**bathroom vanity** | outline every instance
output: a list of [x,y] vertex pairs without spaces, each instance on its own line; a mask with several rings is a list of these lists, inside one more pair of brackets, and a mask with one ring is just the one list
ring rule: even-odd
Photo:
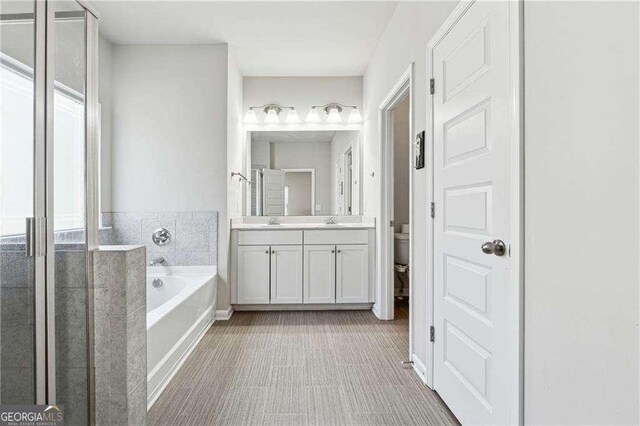
[[346,223],[326,224],[318,221],[323,218],[315,218],[310,221],[299,220],[273,225],[265,223],[247,223],[241,219],[232,221],[231,240],[231,283],[232,303],[235,310],[268,309],[369,309],[374,301],[375,227],[373,219],[355,218]]

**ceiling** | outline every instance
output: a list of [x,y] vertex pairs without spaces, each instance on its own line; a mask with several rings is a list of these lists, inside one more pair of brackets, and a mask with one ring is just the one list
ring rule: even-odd
[[228,43],[241,72],[246,76],[358,76],[363,75],[371,55],[397,6],[395,1],[350,2],[346,1],[251,2],[181,1],[123,1],[95,0],[89,4],[100,13],[100,33],[115,44],[193,44]]
[[251,142],[290,143],[328,143],[332,142],[336,132],[334,131],[255,131],[251,133]]

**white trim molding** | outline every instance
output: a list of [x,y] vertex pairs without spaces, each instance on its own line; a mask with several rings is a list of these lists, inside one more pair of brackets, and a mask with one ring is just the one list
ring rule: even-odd
[[232,306],[230,306],[226,309],[218,310],[216,310],[215,315],[215,320],[219,320],[223,321],[228,320],[230,319],[234,312],[234,310]]
[[[413,95],[414,63],[412,62],[399,78],[379,105],[380,160],[379,165],[381,174],[380,183],[380,218],[377,236],[377,248],[376,303],[374,307],[374,313],[381,319],[389,320],[394,318],[394,287],[393,252],[392,248],[394,231],[390,224],[393,217],[393,148],[392,144],[393,138],[392,110],[408,95],[410,103],[409,135],[413,135],[413,116],[414,102]],[[412,352],[412,335],[413,325],[410,305],[409,313],[410,330],[409,341],[410,341],[409,356]],[[412,196],[410,196],[410,234],[413,239],[413,221]],[[411,294],[413,288],[411,268],[410,267],[409,280],[410,304],[412,303],[413,298]],[[409,184],[409,191],[412,195],[414,173],[411,168]],[[410,255],[410,265],[412,261],[412,249]]]

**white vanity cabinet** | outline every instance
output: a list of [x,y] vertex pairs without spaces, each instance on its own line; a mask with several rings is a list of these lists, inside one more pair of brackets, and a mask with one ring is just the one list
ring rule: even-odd
[[281,229],[234,230],[232,234],[232,261],[231,265],[232,303],[238,305],[272,305],[273,310],[278,305],[299,305],[300,310],[306,307],[331,309],[332,305],[338,308],[339,304],[356,308],[368,308],[373,301],[374,233],[373,228],[351,229]]
[[238,283],[242,283],[238,287],[238,303],[247,304],[270,304],[270,246],[238,246],[237,251],[237,264],[238,268],[237,275]]
[[335,249],[335,245],[304,245],[304,279],[303,302],[306,304],[318,304],[335,303],[336,299],[335,274],[336,274]]
[[365,303],[370,301],[369,292],[369,253],[368,246],[363,244],[357,245],[338,245],[336,252],[336,303]]
[[276,245],[271,247],[270,259],[271,263],[270,285],[271,291],[270,300],[272,304],[291,304],[302,303],[303,299],[302,277],[303,263],[303,251],[301,246]]

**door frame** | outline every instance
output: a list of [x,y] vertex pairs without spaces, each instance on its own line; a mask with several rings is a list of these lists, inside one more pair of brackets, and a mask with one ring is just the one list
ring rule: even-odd
[[[378,109],[379,119],[380,151],[380,219],[378,239],[377,296],[373,310],[377,317],[384,320],[392,320],[394,316],[394,295],[393,240],[394,229],[391,225],[394,210],[393,187],[393,110],[405,97],[409,95],[409,135],[414,135],[414,121],[413,117],[414,105],[413,88],[415,62],[411,62],[381,102]],[[408,360],[413,362],[413,306],[414,302],[413,291],[413,274],[410,266],[409,271],[409,347]],[[410,238],[414,238],[413,225],[413,196],[409,196],[410,225]],[[410,162],[409,193],[412,194],[414,174],[411,156],[406,160]],[[411,245],[409,263],[413,266],[413,245]]]
[[316,197],[316,183],[315,168],[288,168],[284,169],[279,169],[286,174],[289,173],[311,173],[311,215],[314,216],[316,215],[315,207]]
[[[509,394],[518,396],[509,402],[511,423],[523,424],[524,414],[524,257],[524,119],[524,86],[523,57],[524,50],[523,29],[523,0],[509,0],[509,24],[510,40],[509,44],[511,113],[510,122],[511,137],[510,176],[512,187],[510,206],[512,214],[510,252],[511,262],[509,281],[512,292],[509,296],[512,303],[510,312],[511,332],[509,339],[513,344],[511,352],[509,369],[514,372]],[[426,52],[427,70],[426,87],[430,87],[430,81],[434,75],[433,50],[474,3],[480,0],[459,3],[428,43]],[[434,326],[434,305],[435,301],[434,282],[434,222],[432,217],[427,234],[427,245],[428,249],[427,262],[427,330]],[[434,178],[434,133],[433,96],[428,94],[426,120],[428,128],[425,151],[428,156],[427,188],[429,188],[429,203],[433,202],[435,197]],[[437,391],[434,387],[434,344],[427,335],[427,356],[430,361],[427,366],[427,385]],[[436,206],[435,214],[442,213],[442,207]]]

